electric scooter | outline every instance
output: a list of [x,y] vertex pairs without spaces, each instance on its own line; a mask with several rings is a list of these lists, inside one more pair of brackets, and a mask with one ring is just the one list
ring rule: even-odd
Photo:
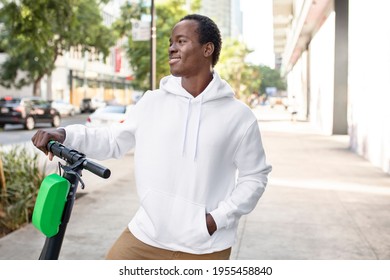
[[110,177],[111,171],[107,168],[87,159],[85,155],[75,150],[68,148],[58,142],[52,141],[47,144],[48,150],[61,159],[65,160],[66,165],[59,164],[59,174],[51,174],[44,178],[40,186],[33,212],[32,219],[32,224],[47,237],[38,260],[57,260],[59,256],[67,225],[69,221],[74,203],[76,198],[76,194],[79,182],[83,190],[85,186],[81,178],[82,170],[85,169],[105,179]]

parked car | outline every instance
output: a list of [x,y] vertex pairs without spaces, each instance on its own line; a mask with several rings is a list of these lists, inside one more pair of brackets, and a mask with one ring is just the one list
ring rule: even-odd
[[58,127],[61,121],[60,114],[58,111],[51,106],[51,102],[42,99],[38,97],[28,97],[18,98],[10,97],[0,98],[0,127],[3,128],[7,124],[23,124],[25,129],[31,130],[35,128],[36,124],[46,123],[50,123],[54,127]]
[[80,109],[81,113],[89,112],[91,113],[95,111],[97,109],[106,106],[106,103],[103,101],[96,98],[83,98],[80,105]]
[[86,126],[93,127],[105,126],[116,123],[120,123],[124,121],[134,106],[135,105],[107,105],[106,107],[100,108],[98,109],[88,117],[86,124]]
[[72,104],[68,102],[61,100],[53,100],[51,104],[53,108],[54,108],[59,112],[61,116],[73,116],[77,113],[78,109]]

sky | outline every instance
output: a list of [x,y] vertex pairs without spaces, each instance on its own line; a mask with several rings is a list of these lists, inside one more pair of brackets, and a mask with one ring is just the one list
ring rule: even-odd
[[273,37],[273,28],[272,5],[272,0],[241,0],[241,7],[243,14],[243,34],[244,40],[250,49],[255,51],[248,56],[247,61],[254,64],[263,64],[274,68]]

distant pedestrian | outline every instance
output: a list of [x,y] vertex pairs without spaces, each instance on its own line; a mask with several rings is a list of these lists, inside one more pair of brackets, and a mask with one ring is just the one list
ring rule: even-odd
[[236,238],[238,224],[241,217],[253,210],[264,191],[271,166],[267,164],[257,120],[250,108],[235,98],[231,87],[213,69],[219,58],[222,43],[219,29],[209,17],[194,14],[186,16],[175,25],[170,36],[169,59],[171,75],[163,78],[159,89],[146,92],[136,105],[132,113],[124,123],[102,128],[88,128],[83,125],[72,125],[52,131],[39,130],[32,138],[34,145],[46,153],[48,140],[55,140],[84,153],[89,157],[101,160],[121,156],[134,147],[135,175],[140,204],[139,210],[108,253],[107,259],[229,259],[231,250]]
[[257,93],[256,92],[252,92],[252,93],[248,98],[248,102],[247,100],[248,105],[252,108],[255,108],[259,103],[259,97]]
[[295,122],[297,119],[297,112],[298,114],[297,107],[296,99],[295,94],[293,97],[292,95],[292,100],[290,105],[291,121]]

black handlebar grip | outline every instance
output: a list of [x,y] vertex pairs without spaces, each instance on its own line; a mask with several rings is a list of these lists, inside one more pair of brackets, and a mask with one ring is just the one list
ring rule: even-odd
[[62,152],[65,147],[59,143],[54,141],[50,141],[47,145],[47,149],[56,156],[62,158]]
[[86,159],[84,154],[78,152],[78,151],[70,149],[66,147],[60,143],[55,141],[50,141],[47,146],[48,150],[58,157],[64,160],[70,164],[73,164],[81,159],[83,162],[83,167],[89,171],[103,178],[109,178],[112,172],[107,168],[90,160]]
[[86,156],[74,150],[72,150],[57,142],[53,141],[52,141],[48,143],[48,150],[54,154],[56,156],[66,161],[71,164],[75,163],[75,162],[84,157]]
[[110,177],[111,173],[110,169],[107,168],[101,165],[94,162],[92,162],[87,159],[85,159],[83,163],[84,168],[93,173],[101,177],[106,179]]

